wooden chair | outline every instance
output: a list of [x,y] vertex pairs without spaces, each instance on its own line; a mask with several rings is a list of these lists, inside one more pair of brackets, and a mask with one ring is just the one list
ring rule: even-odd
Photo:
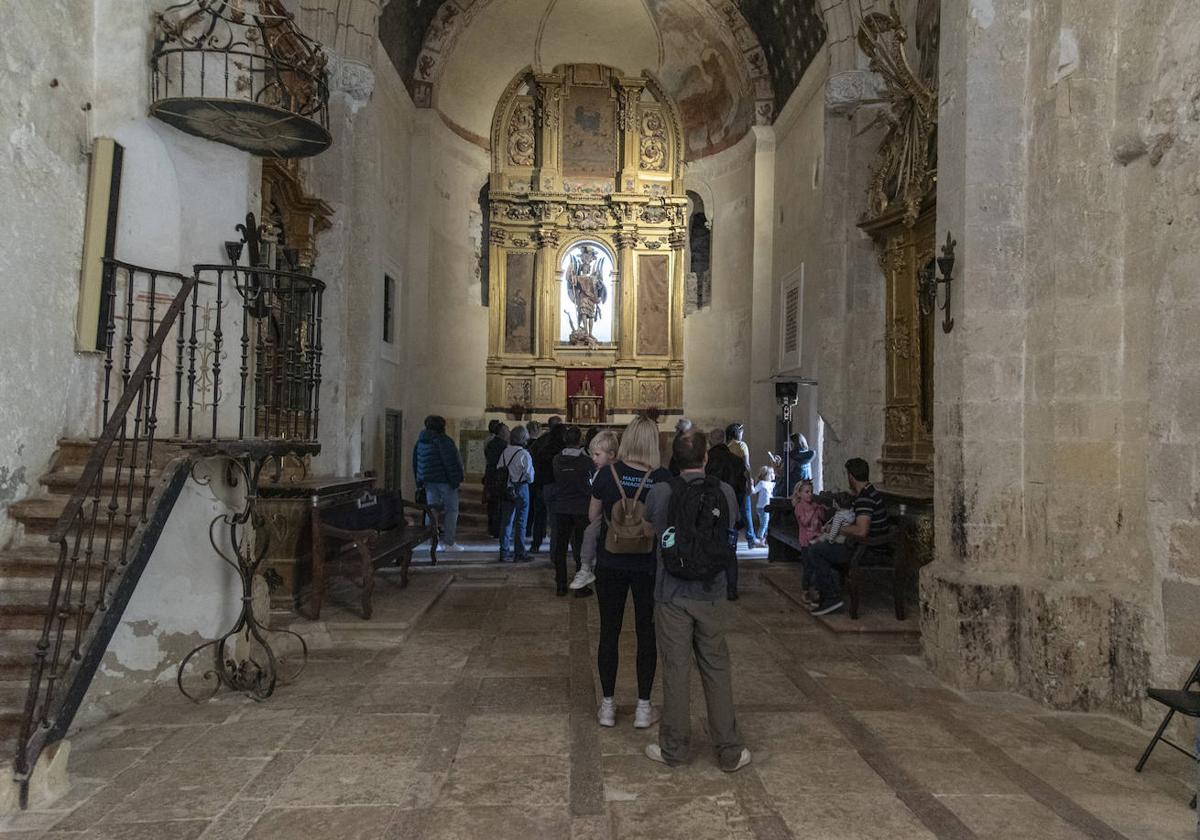
[[[1155,747],[1160,741],[1189,757],[1194,761],[1200,761],[1200,757],[1193,751],[1174,742],[1164,735],[1165,731],[1176,713],[1195,718],[1200,718],[1200,691],[1193,691],[1191,686],[1200,684],[1200,661],[1198,661],[1180,690],[1157,688],[1147,688],[1147,696],[1168,708],[1167,712],[1156,732],[1138,761],[1135,770],[1141,772]],[[1196,797],[1192,796],[1191,807],[1196,807]]]
[[[858,621],[862,578],[865,571],[883,570],[892,573],[894,607],[897,620],[903,621],[906,617],[904,584],[907,578],[907,564],[899,541],[900,531],[893,525],[885,535],[856,541],[850,557],[845,580],[845,589],[850,618]],[[890,546],[892,550],[888,552],[880,550]]]

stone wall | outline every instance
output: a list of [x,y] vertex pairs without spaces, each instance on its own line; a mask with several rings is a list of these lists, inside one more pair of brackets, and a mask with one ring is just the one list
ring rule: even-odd
[[1054,707],[1111,710],[1139,720],[1146,683],[1179,682],[1200,651],[1196,625],[1196,519],[1195,346],[1182,325],[1191,322],[1199,246],[1176,226],[1195,224],[1199,81],[1195,66],[1196,25],[1177,3],[1062,2],[943,6],[938,240],[949,230],[960,243],[955,331],[937,348],[937,561],[923,573],[925,648],[938,674],[966,687],[1017,688]]

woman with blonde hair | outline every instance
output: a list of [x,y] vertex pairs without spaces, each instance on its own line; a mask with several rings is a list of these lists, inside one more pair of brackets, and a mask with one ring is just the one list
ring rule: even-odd
[[602,701],[597,714],[599,725],[610,727],[616,724],[615,685],[619,662],[618,646],[627,596],[633,596],[637,642],[636,663],[638,698],[634,722],[635,728],[649,728],[657,718],[649,702],[656,669],[657,653],[653,616],[656,563],[654,532],[648,521],[640,528],[638,519],[643,510],[634,501],[644,503],[653,484],[670,482],[671,474],[660,466],[659,430],[656,423],[640,415],[630,423],[622,435],[616,461],[598,472],[594,479],[589,514],[591,521],[603,520],[598,538],[595,583],[600,622],[597,662],[602,691]]

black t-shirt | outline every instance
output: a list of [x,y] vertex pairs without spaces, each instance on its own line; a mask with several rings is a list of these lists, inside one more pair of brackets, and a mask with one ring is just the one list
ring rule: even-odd
[[[597,564],[610,568],[654,572],[657,557],[653,551],[645,554],[611,554],[604,549],[606,526],[602,526],[597,545]],[[610,518],[613,506],[623,495],[613,477],[612,469],[604,468],[597,472],[592,485],[592,497],[602,502],[605,522]],[[632,498],[646,473],[618,461],[613,465],[620,478],[625,497]],[[644,504],[651,488],[656,483],[668,483],[672,477],[669,471],[660,467],[651,471],[638,497]]]

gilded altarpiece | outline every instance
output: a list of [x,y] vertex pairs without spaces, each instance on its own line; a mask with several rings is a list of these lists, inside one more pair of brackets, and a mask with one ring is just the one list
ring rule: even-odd
[[931,497],[933,489],[933,387],[934,317],[920,312],[917,292],[919,273],[934,259],[935,215],[931,199],[911,226],[896,212],[862,225],[877,241],[879,261],[886,285],[884,346],[886,355],[885,432],[882,457],[883,485],[889,490],[919,498]]
[[683,274],[688,203],[682,185],[681,131],[676,109],[652,79],[623,76],[610,68],[596,65],[567,65],[548,73],[522,73],[508,86],[495,111],[491,140],[489,287],[491,294],[487,395],[489,411],[566,414],[568,369],[603,369],[604,421],[652,408],[664,415],[682,412]]

